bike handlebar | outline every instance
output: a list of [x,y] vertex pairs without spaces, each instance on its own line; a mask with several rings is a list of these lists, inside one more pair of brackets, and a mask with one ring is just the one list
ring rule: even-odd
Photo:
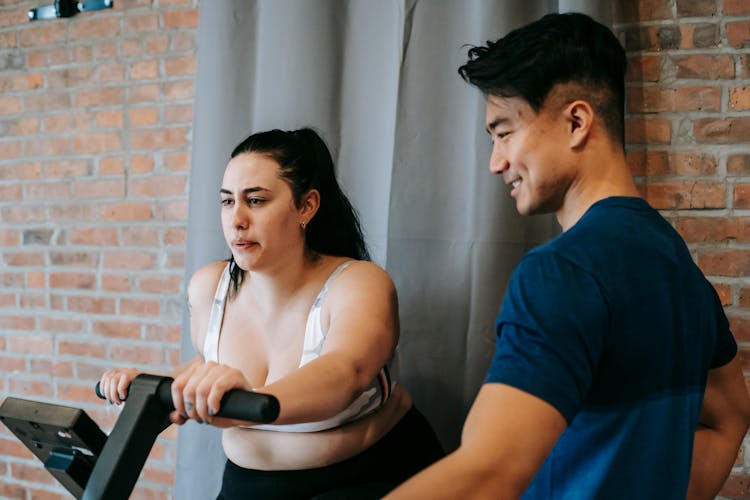
[[[238,389],[234,389],[226,392],[222,398],[219,410],[215,416],[219,417],[236,419],[259,423],[271,423],[279,416],[279,403],[276,397],[268,394],[246,391]],[[163,379],[157,390],[157,398],[168,411],[174,410],[171,392],[172,377],[162,377]],[[100,382],[96,382],[95,392],[100,399],[107,399],[100,391]],[[137,376],[133,382],[139,378]]]

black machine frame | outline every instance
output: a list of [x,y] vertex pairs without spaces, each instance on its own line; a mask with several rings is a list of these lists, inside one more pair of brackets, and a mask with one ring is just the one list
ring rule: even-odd
[[[168,416],[173,409],[171,394],[172,378],[146,374],[136,376],[130,386],[127,401],[110,435],[106,436],[92,419],[82,410],[65,406],[9,397],[0,406],[0,420],[43,462],[46,469],[77,499],[92,500],[127,500],[134,487],[157,436],[170,424]],[[217,416],[263,423],[273,422],[279,414],[279,403],[275,397],[265,394],[233,390],[226,393]]]

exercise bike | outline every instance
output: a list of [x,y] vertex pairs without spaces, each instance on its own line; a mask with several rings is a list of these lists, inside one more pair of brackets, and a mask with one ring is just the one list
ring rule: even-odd
[[[43,463],[45,468],[77,499],[90,500],[126,500],[134,488],[143,466],[158,435],[170,425],[168,415],[174,408],[171,395],[172,378],[140,373],[131,383],[125,405],[108,437],[82,409],[10,397],[6,398],[0,407],[0,419],[19,440]],[[236,390],[224,394],[217,416],[263,423],[273,422],[279,414],[279,401],[272,395]],[[98,396],[103,399],[98,382],[95,389]]]

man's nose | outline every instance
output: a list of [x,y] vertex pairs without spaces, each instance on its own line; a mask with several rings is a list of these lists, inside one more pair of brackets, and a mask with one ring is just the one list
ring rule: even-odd
[[495,142],[493,146],[489,164],[489,170],[494,174],[501,174],[509,168],[509,162],[506,154],[502,151],[500,146]]

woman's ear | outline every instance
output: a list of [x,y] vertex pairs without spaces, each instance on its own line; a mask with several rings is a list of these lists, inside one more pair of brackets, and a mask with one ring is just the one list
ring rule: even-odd
[[300,207],[300,214],[305,225],[307,225],[317,212],[320,206],[320,192],[316,189],[312,189],[302,196]]
[[569,122],[570,142],[571,148],[578,148],[585,144],[591,131],[594,119],[594,110],[588,102],[581,100],[576,100],[566,106],[564,110],[565,119]]

